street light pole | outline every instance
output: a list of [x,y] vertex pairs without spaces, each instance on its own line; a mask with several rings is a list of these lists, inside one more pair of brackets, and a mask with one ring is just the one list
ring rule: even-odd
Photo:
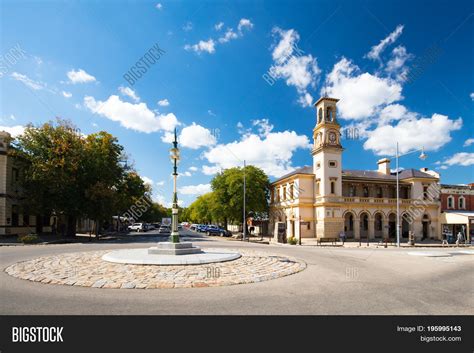
[[420,149],[405,153],[405,154],[400,155],[399,152],[399,144],[397,140],[396,147],[396,157],[395,155],[396,161],[396,191],[397,213],[396,230],[397,240],[397,247],[400,247],[400,209],[399,186],[399,157],[407,155],[416,152],[421,151],[421,153],[419,157],[421,160],[426,160],[427,156],[424,152],[424,146]]
[[172,229],[170,237],[170,241],[173,243],[179,243],[180,241],[179,237],[178,224],[178,209],[177,186],[177,177],[178,175],[177,170],[177,166],[179,159],[179,153],[176,128],[175,127],[174,135],[173,148],[170,149],[170,157],[173,162],[173,192],[172,215]]
[[247,239],[246,238],[246,162],[244,159],[243,178],[243,240]]

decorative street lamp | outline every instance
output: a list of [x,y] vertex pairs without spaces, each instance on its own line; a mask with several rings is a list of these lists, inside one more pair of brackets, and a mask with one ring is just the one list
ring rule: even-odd
[[173,190],[172,217],[172,226],[170,238],[170,242],[175,243],[179,243],[180,241],[179,237],[178,224],[178,210],[177,187],[177,175],[178,177],[177,169],[177,165],[180,159],[180,152],[178,147],[177,136],[176,128],[175,127],[174,134],[173,148],[170,149],[170,158],[173,163],[173,183],[174,181]]
[[403,156],[420,151],[421,151],[421,153],[419,157],[421,160],[426,160],[427,156],[424,152],[424,148],[419,149],[412,151],[406,153],[401,155],[399,153],[399,145],[397,141],[396,148],[396,187],[397,209],[397,218],[396,227],[397,243],[397,247],[400,247],[400,209],[399,188],[399,157]]

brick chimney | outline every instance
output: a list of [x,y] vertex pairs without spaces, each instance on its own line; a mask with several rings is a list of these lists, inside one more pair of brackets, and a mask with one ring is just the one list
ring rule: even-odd
[[378,172],[381,173],[388,175],[390,175],[390,159],[386,158],[382,159],[381,159],[377,162],[378,166]]

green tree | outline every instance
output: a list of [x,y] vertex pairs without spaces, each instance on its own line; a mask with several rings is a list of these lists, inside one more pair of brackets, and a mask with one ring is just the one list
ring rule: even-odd
[[[228,221],[236,221],[242,224],[243,212],[243,192],[244,168],[231,168],[223,171],[215,176],[211,183],[212,188],[216,205],[218,214],[223,218],[226,226]],[[245,166],[246,188],[246,216],[250,213],[268,212],[269,189],[270,183],[268,176],[261,169],[254,166]]]
[[59,119],[57,126],[47,123],[38,128],[28,125],[25,130],[24,134],[19,137],[15,146],[15,153],[24,163],[23,186],[30,201],[30,207],[37,211],[37,230],[41,230],[42,215],[38,213],[48,214],[55,211],[64,214],[68,220],[68,226],[67,231],[68,235],[75,234],[76,217],[82,215],[84,200],[84,157],[83,138],[77,129],[68,122]]

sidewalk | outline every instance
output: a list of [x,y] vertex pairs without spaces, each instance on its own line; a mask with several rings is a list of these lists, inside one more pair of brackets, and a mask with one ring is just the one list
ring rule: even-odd
[[[371,240],[368,244],[366,240],[359,241],[353,240],[346,241],[343,246],[341,241],[337,241],[335,244],[331,243],[324,243],[321,245],[317,243],[317,238],[303,238],[301,246],[316,247],[337,247],[352,248],[383,247],[386,245],[381,241],[375,241]],[[456,244],[448,244],[442,245],[441,241],[437,240],[425,240],[423,241],[415,242],[414,246],[410,245],[405,242],[401,242],[400,247],[407,248],[457,248],[474,247],[474,244],[461,244],[460,246],[456,246]],[[387,247],[396,247],[396,241],[388,242]],[[271,244],[281,244],[272,239]]]

